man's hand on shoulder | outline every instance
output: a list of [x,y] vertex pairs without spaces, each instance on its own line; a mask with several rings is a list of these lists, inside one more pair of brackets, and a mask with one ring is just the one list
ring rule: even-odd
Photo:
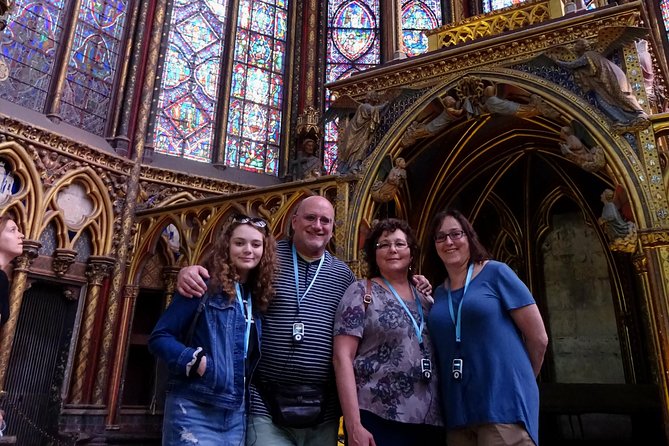
[[425,276],[417,274],[413,275],[413,282],[419,292],[423,294],[428,297],[432,295],[432,287],[431,285]]
[[197,265],[182,268],[179,272],[177,278],[177,291],[185,297],[201,297],[206,291],[207,287],[204,279],[209,279],[209,273],[204,267]]

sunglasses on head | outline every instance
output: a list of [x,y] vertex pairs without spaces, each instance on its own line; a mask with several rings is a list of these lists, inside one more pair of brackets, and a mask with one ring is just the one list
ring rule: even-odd
[[233,217],[232,221],[236,223],[243,224],[250,224],[258,228],[266,228],[268,225],[264,219],[260,218],[250,217],[242,214],[238,214]]

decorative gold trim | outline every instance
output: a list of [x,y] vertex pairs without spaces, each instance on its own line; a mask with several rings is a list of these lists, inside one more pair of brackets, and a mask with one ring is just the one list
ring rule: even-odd
[[511,65],[532,59],[549,48],[573,42],[580,38],[595,38],[602,27],[613,26],[638,26],[640,22],[640,4],[636,2],[593,11],[588,14],[569,17],[489,38],[484,41],[477,40],[466,45],[459,45],[452,48],[427,53],[418,59],[408,59],[403,62],[368,70],[351,77],[326,85],[340,97],[346,95],[356,98],[361,98],[369,91],[374,90],[379,91],[395,87],[421,86],[438,84],[445,76],[460,75],[466,70],[502,64]]
[[551,19],[551,6],[552,0],[538,0],[525,2],[498,10],[491,13],[471,17],[455,24],[450,24],[424,32],[428,37],[428,52],[438,49],[456,45],[482,38],[500,34],[507,31],[514,30],[544,22]]
[[[29,150],[48,149],[67,156],[68,160],[82,163],[89,166],[93,169],[102,168],[126,177],[132,166],[132,162],[125,158],[80,143],[31,124],[26,123],[0,113],[0,137],[4,137],[7,142],[14,141]],[[141,178],[145,181],[168,184],[189,190],[215,194],[225,194],[252,189],[251,186],[165,169],[144,165],[142,167]]]
[[641,242],[642,248],[648,248],[653,249],[665,247],[669,247],[669,230],[665,229],[651,230],[653,229],[647,229],[645,230],[639,230],[639,241]]

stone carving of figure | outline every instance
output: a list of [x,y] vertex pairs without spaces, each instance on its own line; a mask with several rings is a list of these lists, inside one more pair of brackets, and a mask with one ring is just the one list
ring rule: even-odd
[[619,133],[638,131],[651,125],[646,114],[634,94],[631,86],[623,70],[599,52],[592,49],[586,39],[579,39],[574,43],[575,60],[567,61],[553,58],[556,64],[573,72],[575,79],[585,92],[594,92],[597,103],[602,110],[614,123],[614,129]]
[[653,103],[656,101],[653,65],[652,58],[648,48],[648,41],[643,39],[636,42],[636,46],[639,59],[639,63],[642,70],[644,81],[644,85],[647,97]]
[[609,189],[605,189],[601,195],[601,200],[603,204],[602,214],[598,221],[605,231],[609,240],[609,247],[612,251],[633,252],[637,241],[637,234],[636,225],[632,222],[624,220],[615,202],[615,195],[613,190]]
[[372,185],[371,194],[373,200],[379,203],[385,203],[393,200],[399,190],[402,182],[406,180],[406,163],[404,158],[398,157],[395,161],[395,166],[390,171],[386,179],[382,181],[378,180]]
[[402,146],[407,147],[413,144],[418,140],[433,136],[437,134],[447,127],[451,123],[459,119],[463,116],[464,110],[457,107],[457,101],[451,96],[447,96],[439,101],[443,107],[443,111],[433,119],[426,123],[422,123],[415,121],[411,123],[402,139]]
[[360,170],[362,162],[366,155],[366,151],[378,126],[381,121],[381,116],[382,112],[388,104],[388,102],[381,102],[381,97],[377,91],[370,91],[366,95],[363,103],[360,103],[355,113],[346,126],[343,141],[340,138],[339,151],[339,169],[340,173],[357,172]]
[[585,142],[591,140],[587,131],[580,123],[574,120],[570,126],[563,126],[560,131],[560,135],[563,141],[560,145],[561,152],[563,156],[575,163],[588,172],[595,172],[600,170],[605,166],[606,162],[603,149],[599,145],[593,144],[589,148]]
[[297,153],[296,157],[291,163],[291,173],[294,180],[300,180],[316,178],[325,174],[322,162],[319,157],[315,154],[316,146],[316,141],[310,138],[304,139]]
[[559,113],[554,109],[543,101],[541,97],[535,94],[530,95],[530,102],[527,104],[523,104],[506,99],[501,98],[496,95],[496,86],[487,86],[484,90],[484,100],[483,104],[485,109],[489,112],[495,114],[515,116],[521,118],[527,118],[540,115],[553,118],[559,117]]

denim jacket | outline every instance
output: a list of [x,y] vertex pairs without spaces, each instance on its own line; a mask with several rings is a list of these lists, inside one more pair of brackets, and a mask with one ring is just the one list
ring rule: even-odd
[[[230,299],[226,293],[220,292],[209,297],[199,318],[190,345],[184,345],[186,336],[201,299],[184,297],[176,292],[170,305],[160,318],[149,339],[149,351],[167,363],[170,374],[167,390],[181,396],[197,401],[229,409],[238,409],[244,401],[248,382],[245,378],[244,341],[246,324],[243,312],[236,299]],[[197,347],[202,347],[206,357],[206,369],[204,375],[191,377],[187,376],[187,365],[193,361]],[[261,317],[254,311],[254,320],[256,337],[255,352],[249,352],[251,359],[250,371],[254,370],[260,357],[261,333]]]

